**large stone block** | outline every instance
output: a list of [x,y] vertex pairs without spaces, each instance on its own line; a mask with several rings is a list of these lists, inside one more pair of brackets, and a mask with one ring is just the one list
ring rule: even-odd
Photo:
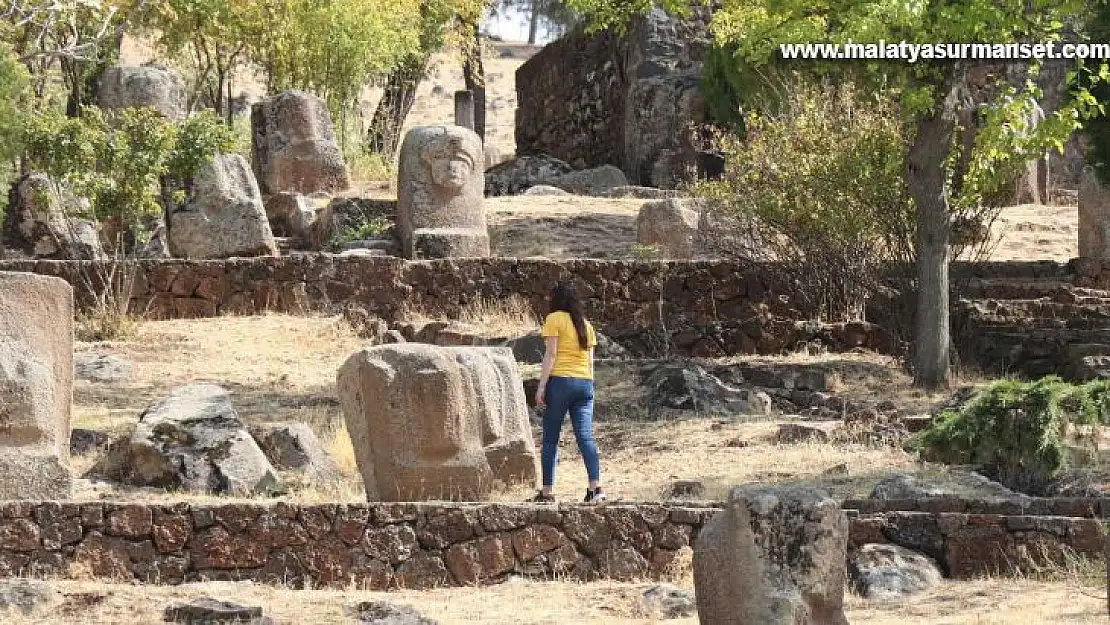
[[307,194],[322,192],[332,193],[348,189],[350,185],[349,174],[341,151],[336,141],[332,120],[326,103],[319,97],[300,91],[286,91],[255,104],[252,108],[252,136],[254,156],[254,167],[262,192],[267,195],[282,192],[293,192]]
[[170,120],[179,120],[185,118],[187,106],[185,84],[178,75],[168,70],[151,66],[140,67],[113,67],[106,69],[101,79],[98,94],[98,102],[101,107],[112,109],[149,107],[153,108]]
[[1093,167],[1087,165],[1082,172],[1078,199],[1079,221],[1079,257],[1084,258],[1104,260],[1110,257],[1110,189],[1099,180]]
[[0,272],[0,499],[63,499],[69,497],[71,484],[68,464],[73,375],[73,291],[69,284],[61,279],[30,274]]
[[698,228],[701,215],[696,205],[687,201],[675,199],[644,203],[639,212],[636,220],[638,244],[657,247],[661,256],[665,258],[684,259],[690,258],[695,254],[698,235]]
[[188,199],[183,207],[170,215],[169,240],[171,251],[175,256],[193,259],[212,259],[234,257],[275,256],[278,252],[256,180],[246,160],[241,155],[218,155],[199,169],[192,182]]
[[694,547],[694,577],[700,622],[724,625],[848,625],[843,610],[843,596],[846,580],[846,563],[848,520],[836,501],[816,489],[801,487],[737,487],[731,492],[727,505],[700,532]]
[[431,345],[410,343],[375,347],[354,353],[339,370],[337,378],[339,397],[369,500],[404,501],[439,499],[482,500],[490,493],[493,477],[483,444],[483,425],[480,418],[482,404],[474,390],[474,378],[453,352]]
[[466,369],[470,391],[476,397],[483,445],[490,467],[495,478],[507,484],[525,484],[530,486],[536,483],[537,470],[536,466],[537,458],[530,424],[528,406],[516,361],[510,348],[506,347],[446,347]]
[[473,131],[457,126],[425,126],[415,128],[407,134],[401,148],[399,165],[397,225],[405,257],[437,258],[467,256],[488,256],[490,252],[487,225],[483,204],[484,194],[483,153],[481,140]]
[[0,236],[0,252],[34,258],[55,259],[93,259],[101,256],[102,252],[97,228],[91,221],[75,218],[75,214],[86,208],[87,201],[74,195],[65,187],[41,172],[30,172],[12,186]]

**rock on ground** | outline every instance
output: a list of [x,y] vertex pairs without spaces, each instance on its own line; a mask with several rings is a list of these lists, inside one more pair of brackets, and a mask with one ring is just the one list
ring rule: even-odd
[[96,226],[92,222],[74,217],[88,201],[75,196],[65,187],[41,172],[30,172],[15,183],[11,188],[0,234],[0,248],[6,255],[59,260],[100,258],[103,254]]
[[257,433],[254,437],[269,461],[278,469],[295,471],[304,475],[314,481],[333,481],[339,479],[339,469],[311,428],[306,423],[295,423],[266,429]]
[[541,184],[528,188],[522,195],[531,196],[568,196],[572,193],[557,187],[545,184]]
[[595,195],[614,188],[626,187],[630,184],[623,171],[611,164],[598,167],[570,172],[557,176],[549,180],[548,184],[578,195]]
[[722,414],[736,414],[762,416],[770,414],[772,406],[770,397],[764,392],[729,386],[694,362],[680,362],[649,363],[641,369],[640,375],[649,391],[652,405],[664,408]]
[[135,108],[149,107],[158,111],[169,120],[180,120],[186,117],[187,104],[186,91],[183,80],[174,72],[154,66],[126,67],[109,67],[103,73],[97,94],[99,107],[110,109]]
[[857,593],[871,600],[884,600],[897,599],[924,591],[938,584],[943,577],[935,562],[927,556],[896,545],[884,544],[867,544],[858,548],[849,560],[849,576]]
[[670,584],[659,584],[644,591],[639,611],[646,615],[666,619],[673,619],[686,618],[694,615],[697,611],[696,601],[694,593]]
[[575,171],[572,166],[556,158],[544,155],[527,155],[511,159],[486,170],[485,175],[484,196],[491,197],[518,195],[533,187],[540,185],[553,186],[550,181],[560,176]]
[[869,498],[886,500],[913,499],[925,497],[936,497],[953,496],[957,494],[954,490],[921,483],[913,476],[902,474],[897,474],[884,479],[874,487]]
[[379,601],[366,601],[348,607],[348,613],[359,623],[369,625],[438,625],[438,622],[423,616],[411,607],[395,605]]
[[142,414],[128,445],[127,481],[135,485],[185,490],[191,492],[238,495],[262,495],[280,493],[284,487],[274,468],[248,432],[232,406],[230,395],[225,389],[213,384],[194,384],[176,389],[169,396],[146,409]]
[[0,613],[11,610],[17,610],[26,616],[30,616],[37,611],[54,603],[59,599],[59,593],[45,583],[21,580],[0,581]]
[[718,513],[702,528],[694,545],[694,577],[699,617],[702,623],[718,625],[848,625],[843,610],[843,595],[846,582],[846,557],[849,521],[838,503],[821,491],[807,487],[787,486],[783,487],[737,487],[733,489],[724,510]]
[[112,383],[124,381],[130,376],[130,364],[118,356],[109,354],[101,354],[84,352],[74,354],[75,373],[77,378],[93,382],[99,382]]
[[246,160],[240,155],[216,155],[212,160],[200,167],[193,179],[185,206],[169,215],[169,243],[174,256],[192,259],[214,259],[234,257],[273,256],[279,253],[270,227],[257,183]]
[[259,606],[247,606],[208,597],[200,597],[189,602],[172,605],[164,610],[163,621],[185,625],[209,625],[239,623],[254,625],[262,625],[271,621],[263,616],[263,609]]
[[106,446],[112,441],[112,437],[106,433],[96,430],[78,428],[74,428],[71,433],[70,440],[70,453],[73,455],[82,455]]
[[801,423],[789,423],[780,425],[776,437],[776,442],[783,444],[790,444],[811,442],[820,443],[829,443],[843,427],[843,421],[827,421],[825,422]]
[[23,499],[65,499],[70,496],[71,480],[68,461],[73,380],[73,290],[63,279],[26,273],[0,272],[0,427],[0,500]]
[[640,245],[655,246],[663,258],[686,259],[693,257],[697,250],[698,230],[701,214],[693,201],[674,199],[645,203],[641,208],[636,219],[637,241]]

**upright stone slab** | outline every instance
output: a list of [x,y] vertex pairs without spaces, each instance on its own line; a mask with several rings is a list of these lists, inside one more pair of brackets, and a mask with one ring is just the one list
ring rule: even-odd
[[482,442],[493,476],[505,484],[536,484],[537,458],[530,424],[528,406],[516,361],[511,348],[507,347],[446,347],[466,369],[470,390],[476,398],[481,429]]
[[485,499],[490,492],[493,476],[484,450],[478,400],[472,389],[471,375],[451,351],[433,345],[410,343],[398,345],[385,345],[362,350],[352,355],[339,370],[337,380],[339,397],[369,501],[406,501],[446,499],[473,501]]
[[119,67],[107,68],[102,77],[98,92],[98,103],[102,108],[113,109],[149,107],[158,111],[168,119],[177,121],[186,117],[187,105],[186,91],[184,83],[178,75],[166,69],[151,66],[131,67]]
[[805,487],[737,487],[732,490],[726,508],[713,517],[700,532],[694,546],[694,577],[699,617],[702,623],[718,625],[848,625],[843,610],[843,595],[845,587],[848,520],[837,502],[818,490]]
[[75,218],[76,214],[84,208],[85,200],[75,196],[65,187],[41,172],[30,172],[15,183],[9,192],[8,205],[0,232],[0,252],[34,258],[57,260],[78,259],[95,259],[103,254],[96,225],[91,221]]
[[256,181],[248,164],[241,155],[218,155],[199,169],[192,183],[189,196],[184,206],[170,215],[169,228],[170,249],[174,256],[192,259],[210,259],[277,255],[278,251]]
[[266,196],[281,192],[293,192],[307,194],[318,192],[334,193],[348,189],[350,185],[349,174],[336,139],[330,112],[322,99],[302,91],[286,91],[253,105],[251,119],[252,123],[253,165],[262,193]]
[[697,250],[698,230],[701,214],[696,203],[678,199],[672,199],[644,203],[639,212],[636,222],[638,244],[657,247],[663,258],[686,259],[692,258]]
[[23,499],[64,499],[70,497],[71,477],[68,464],[73,375],[73,291],[69,284],[61,279],[26,273],[0,272],[0,500]]
[[473,131],[457,126],[425,126],[412,129],[406,136],[401,149],[399,166],[397,223],[404,257],[409,258],[486,257],[490,254],[490,245],[483,203],[484,196],[483,149],[481,140]]
[[1079,222],[1079,257],[1103,260],[1110,258],[1110,189],[1100,182],[1093,167],[1087,165],[1082,172],[1078,200]]

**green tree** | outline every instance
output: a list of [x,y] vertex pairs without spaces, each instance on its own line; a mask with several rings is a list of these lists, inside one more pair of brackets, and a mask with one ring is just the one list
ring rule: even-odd
[[[1086,107],[1081,97],[1032,130],[1027,117],[1037,91],[1025,77],[1015,80],[1005,62],[946,59],[926,59],[913,64],[894,62],[859,62],[865,69],[882,74],[887,82],[902,88],[902,109],[911,123],[912,137],[908,151],[905,182],[916,209],[917,304],[913,361],[916,382],[928,388],[947,387],[950,370],[949,302],[949,246],[953,215],[968,206],[989,203],[1020,163],[1049,146],[1060,149]],[[855,0],[847,3],[830,0],[723,0],[711,24],[719,44],[736,44],[738,57],[757,68],[779,57],[779,45],[786,43],[831,43],[895,41],[983,43],[1042,42],[1058,39],[1065,17],[1084,11],[1081,0],[972,0],[907,2],[903,0]],[[595,19],[595,27],[620,27],[637,12],[648,9],[651,0],[569,0],[572,5]]]

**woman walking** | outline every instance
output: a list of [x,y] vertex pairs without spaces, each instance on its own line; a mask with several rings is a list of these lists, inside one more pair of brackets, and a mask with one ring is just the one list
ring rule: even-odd
[[542,488],[532,500],[536,502],[554,502],[553,488],[559,441],[565,416],[569,412],[577,443],[587,470],[588,484],[584,502],[596,503],[606,500],[600,485],[600,466],[596,443],[593,436],[593,412],[594,402],[593,361],[596,336],[592,325],[585,319],[581,302],[571,286],[560,282],[550,294],[550,314],[546,317],[541,334],[545,340],[545,352],[539,386],[536,392],[536,404],[544,407],[542,447]]

